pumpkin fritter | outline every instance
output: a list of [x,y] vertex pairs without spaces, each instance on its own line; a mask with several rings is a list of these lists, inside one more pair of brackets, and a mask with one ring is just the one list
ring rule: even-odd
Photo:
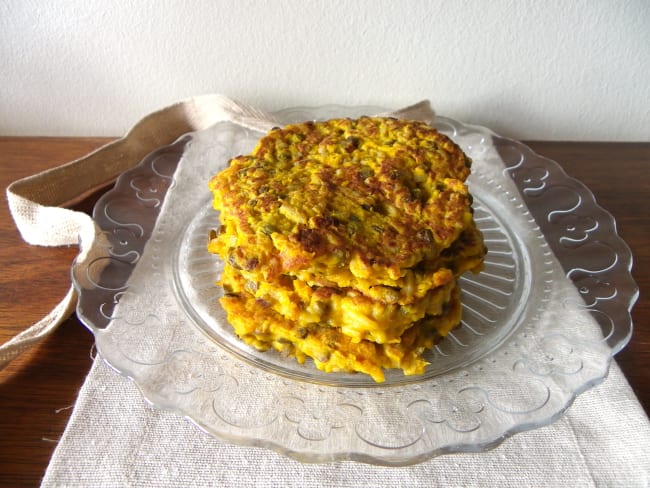
[[[425,123],[388,118],[364,117],[295,124],[274,130],[261,139],[251,154],[232,159],[228,167],[210,180],[214,208],[220,212],[221,229],[211,235],[207,250],[223,257],[226,266],[221,281],[226,293],[221,301],[237,334],[245,341],[263,350],[272,347],[302,359],[307,355],[324,371],[364,371],[380,382],[383,378],[382,368],[402,368],[407,375],[422,371],[425,364],[420,355],[434,343],[418,339],[423,330],[437,329],[436,338],[444,335],[460,321],[456,278],[466,270],[479,271],[486,248],[472,218],[471,197],[465,184],[472,162],[455,143]],[[351,359],[362,354],[363,360]]]
[[318,369],[328,372],[359,372],[369,374],[377,383],[385,380],[384,369],[400,368],[408,375],[423,374],[428,363],[422,358],[422,354],[433,347],[439,338],[444,336],[459,323],[461,316],[460,292],[458,287],[454,287],[450,299],[441,315],[424,317],[404,332],[399,343],[381,344],[369,340],[355,341],[339,328],[314,323],[299,325],[273,310],[266,302],[253,298],[245,293],[225,295],[221,300],[230,322],[238,336],[247,343],[262,351],[273,349],[287,355],[294,356],[301,365],[310,356]]
[[431,290],[422,298],[407,305],[383,302],[369,298],[352,288],[340,288],[311,286],[299,279],[286,279],[278,283],[253,282],[247,280],[236,270],[229,266],[223,272],[221,284],[230,296],[244,296],[255,300],[297,324],[321,324],[328,327],[340,328],[342,333],[349,337],[352,342],[368,340],[381,344],[390,343],[399,343],[403,332],[426,315],[441,315],[450,300],[451,294],[456,284],[453,275],[449,282]]

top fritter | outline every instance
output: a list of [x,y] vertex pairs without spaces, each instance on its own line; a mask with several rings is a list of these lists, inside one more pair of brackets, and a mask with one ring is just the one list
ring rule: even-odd
[[259,142],[251,155],[235,157],[227,168],[210,180],[215,209],[221,210],[222,229],[210,242],[211,251],[226,256],[231,265],[268,281],[275,281],[282,274],[339,286],[378,285],[401,286],[407,273],[421,263],[434,263],[459,237],[461,233],[472,226],[471,199],[464,182],[470,172],[471,160],[450,139],[424,123],[377,117],[363,117],[357,120],[335,119],[323,122],[306,122],[273,130]]

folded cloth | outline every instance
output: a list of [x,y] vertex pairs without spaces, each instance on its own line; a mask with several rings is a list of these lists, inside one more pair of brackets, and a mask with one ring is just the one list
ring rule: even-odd
[[612,364],[608,377],[602,384],[579,396],[565,415],[549,426],[515,435],[488,452],[444,455],[409,467],[382,467],[347,461],[322,464],[304,464],[264,448],[242,447],[215,439],[178,415],[149,406],[133,383],[113,371],[98,356],[81,390],[69,423],[55,451],[43,480],[43,487],[78,486],[109,487],[141,486],[162,487],[196,487],[217,486],[240,487],[380,487],[462,486],[513,487],[531,486],[558,487],[647,487],[650,479],[650,423],[617,364]]

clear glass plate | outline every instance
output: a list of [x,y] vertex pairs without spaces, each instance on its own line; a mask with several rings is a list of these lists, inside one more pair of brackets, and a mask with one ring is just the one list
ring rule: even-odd
[[[475,199],[475,217],[489,249],[484,272],[462,276],[463,322],[428,355],[431,364],[424,375],[410,376],[388,371],[386,382],[378,385],[364,375],[323,373],[307,362],[304,366],[273,352],[260,353],[236,339],[217,300],[222,292],[215,284],[222,263],[206,251],[207,233],[219,225],[205,182],[234,156],[251,150],[260,135],[226,122],[186,137],[147,156],[139,166],[121,176],[113,189],[99,199],[93,215],[106,237],[102,255],[88,264],[73,265],[73,280],[79,292],[78,316],[94,332],[99,353],[115,369],[134,381],[151,404],[179,413],[217,437],[244,445],[265,446],[303,461],[314,462],[349,459],[378,464],[401,465],[415,463],[443,453],[482,450],[495,446],[510,434],[548,424],[563,413],[577,395],[605,378],[612,356],[628,342],[632,331],[630,311],[639,291],[631,277],[631,252],[617,235],[613,218],[596,204],[592,194],[582,184],[568,177],[557,164],[536,154],[521,143],[497,136],[487,129],[439,116],[433,124],[458,142],[475,161],[469,184]],[[329,107],[288,109],[275,115],[283,122],[378,113],[377,107]]]

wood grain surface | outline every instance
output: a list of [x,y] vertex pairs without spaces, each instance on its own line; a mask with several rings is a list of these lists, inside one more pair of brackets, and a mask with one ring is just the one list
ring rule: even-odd
[[[39,346],[21,356],[0,373],[0,486],[38,486],[54,449],[70,415],[79,389],[91,365],[94,341],[92,334],[73,316]],[[630,343],[616,358],[646,411],[650,411],[650,290],[650,215],[647,204],[650,193],[650,143],[552,142],[527,142],[536,152],[558,162],[569,175],[582,181],[595,195],[598,203],[615,217],[620,235],[631,248],[634,256],[633,274],[640,289],[640,298],[633,311],[634,332]],[[4,197],[0,209],[0,342],[5,342],[50,311],[66,293],[70,284],[70,267],[78,248],[45,248],[29,246],[22,241],[14,225]],[[108,142],[105,138],[0,137],[0,184],[4,189],[12,181],[80,157]],[[99,192],[77,205],[76,209],[90,212]]]

